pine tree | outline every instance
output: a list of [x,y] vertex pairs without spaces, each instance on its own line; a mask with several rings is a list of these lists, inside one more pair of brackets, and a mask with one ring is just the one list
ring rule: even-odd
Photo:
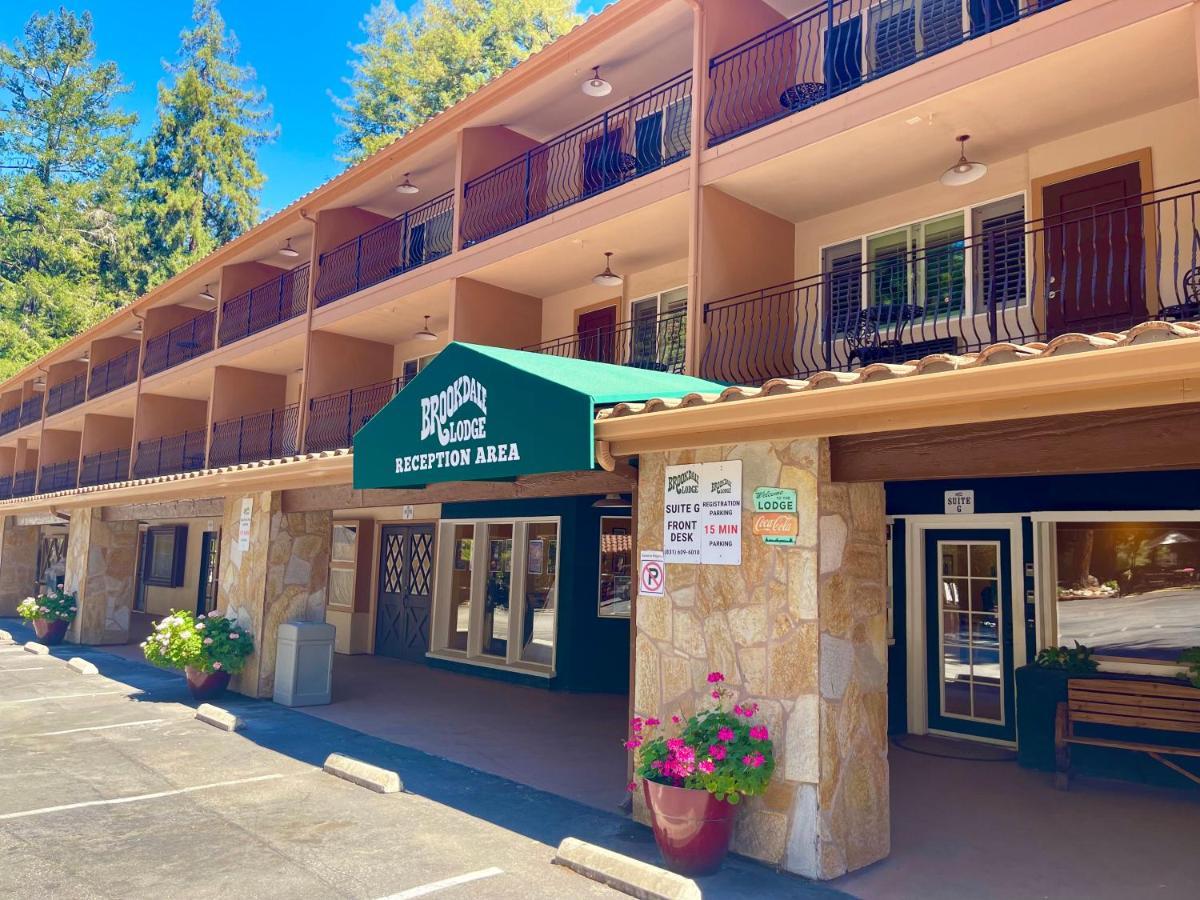
[[147,222],[146,256],[151,267],[149,281],[163,280],[253,226],[258,219],[260,191],[265,179],[257,163],[257,148],[277,136],[264,90],[255,85],[255,70],[237,63],[239,44],[219,13],[216,0],[194,0],[193,27],[182,33],[178,61],[167,67],[173,81],[159,88],[157,125],[146,142],[139,167],[141,180],[140,205]]
[[91,16],[62,10],[45,15],[34,15],[12,46],[0,45],[0,377],[7,376],[65,339],[94,324],[131,297],[120,285],[130,249],[136,242],[136,226],[126,201],[132,169],[129,135],[135,119],[115,107],[116,100],[128,90],[113,62],[96,62]]
[[357,56],[351,63],[348,98],[334,98],[342,131],[338,141],[343,161],[355,161],[388,144],[460,100],[571,29],[579,20],[571,0],[427,0],[412,17],[398,13],[393,0],[381,0],[368,14],[361,25],[367,40],[353,48]]

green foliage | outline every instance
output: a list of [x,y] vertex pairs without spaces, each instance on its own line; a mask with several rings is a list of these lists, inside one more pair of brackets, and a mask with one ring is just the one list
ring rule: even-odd
[[1194,647],[1185,651],[1177,662],[1188,667],[1186,670],[1180,673],[1180,677],[1185,678],[1190,681],[1193,686],[1200,688],[1200,647]]
[[1037,665],[1044,668],[1064,670],[1070,674],[1076,675],[1090,673],[1097,670],[1099,663],[1092,658],[1093,651],[1076,640],[1074,648],[1069,648],[1065,646],[1043,648],[1037,655],[1035,661]]
[[17,611],[21,618],[27,621],[39,620],[52,621],[61,620],[72,621],[77,613],[77,599],[75,593],[66,593],[59,587],[52,591],[36,597],[26,597],[18,606]]
[[244,667],[246,659],[253,650],[253,637],[238,626],[237,622],[216,614],[195,616],[189,611],[173,611],[154,625],[155,632],[141,644],[147,661],[160,667],[182,669],[189,667],[205,672],[224,671],[235,675]]
[[371,9],[360,26],[367,39],[354,48],[358,58],[351,63],[353,74],[346,80],[350,96],[335,99],[343,132],[338,141],[345,161],[357,161],[391,142],[468,95],[574,27],[580,20],[570,0],[427,0],[410,15],[400,14],[392,0],[383,0]]

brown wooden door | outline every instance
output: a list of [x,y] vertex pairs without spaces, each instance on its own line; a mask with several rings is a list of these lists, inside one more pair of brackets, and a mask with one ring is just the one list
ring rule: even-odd
[[1145,285],[1146,265],[1140,171],[1137,162],[1048,186],[1043,190],[1045,267],[1044,287],[1048,333],[1051,338],[1066,332],[1091,333],[1126,329],[1146,316]]
[[615,361],[616,306],[611,306],[581,314],[578,320],[577,332],[579,343],[579,359],[611,363]]
[[375,654],[423,662],[429,644],[430,610],[433,580],[434,531],[432,525],[386,526],[381,530],[380,567],[377,603]]

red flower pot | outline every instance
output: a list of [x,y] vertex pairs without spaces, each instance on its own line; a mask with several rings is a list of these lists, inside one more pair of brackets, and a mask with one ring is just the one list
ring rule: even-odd
[[651,813],[653,833],[659,850],[667,867],[676,873],[692,876],[710,875],[718,870],[729,849],[738,807],[703,790],[670,786],[643,780],[644,797]]
[[185,668],[186,679],[190,692],[194,699],[202,701],[212,699],[221,695],[227,687],[230,680],[230,673],[223,671],[206,672],[189,666]]
[[48,646],[59,645],[63,640],[70,624],[69,620],[57,619],[53,620],[33,619],[33,625],[35,634],[39,642]]

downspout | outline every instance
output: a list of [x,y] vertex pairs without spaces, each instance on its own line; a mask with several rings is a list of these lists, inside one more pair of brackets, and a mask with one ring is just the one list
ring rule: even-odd
[[700,165],[704,139],[703,116],[707,99],[707,73],[705,63],[705,12],[702,0],[685,0],[693,13],[692,105],[689,165],[689,217],[688,326],[685,341],[685,373],[698,375],[699,339],[703,306],[701,302],[701,204]]
[[312,239],[309,264],[309,281],[306,302],[305,342],[302,363],[301,393],[298,402],[296,448],[298,454],[303,454],[306,450],[306,436],[309,395],[309,369],[311,349],[312,323],[315,301],[315,286],[318,274],[319,258],[317,253],[318,243],[318,224],[316,219],[308,214],[307,209],[303,208],[298,212],[301,219],[312,223]]

